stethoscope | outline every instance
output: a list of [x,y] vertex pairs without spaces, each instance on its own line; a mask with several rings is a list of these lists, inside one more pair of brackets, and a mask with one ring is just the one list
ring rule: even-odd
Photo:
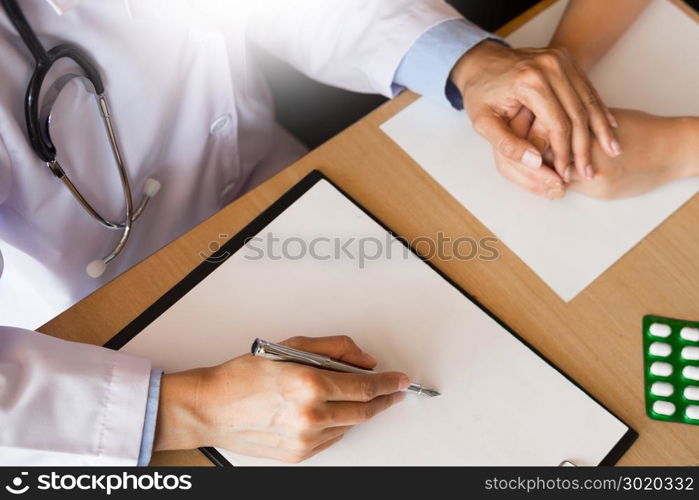
[[[159,191],[161,183],[151,178],[147,179],[144,185],[144,197],[134,212],[132,194],[124,162],[112,123],[101,77],[94,63],[80,48],[69,44],[61,44],[46,51],[35,34],[15,0],[0,0],[6,13],[35,60],[35,68],[28,86],[25,103],[25,117],[28,134],[32,148],[55,176],[60,179],[88,214],[108,229],[121,231],[121,236],[115,247],[106,257],[90,262],[86,267],[86,272],[90,277],[97,278],[103,274],[108,264],[122,252],[130,235],[133,222],[142,214],[149,202]],[[82,195],[56,159],[56,149],[50,138],[49,127],[51,120],[51,110],[58,96],[67,83],[76,78],[81,79],[88,91],[95,94],[102,119],[119,173],[123,190],[126,208],[124,222],[114,222],[101,216]],[[86,75],[68,73],[59,78],[46,90],[43,105],[39,108],[39,98],[45,78],[52,66],[58,61],[65,58],[72,59]]]

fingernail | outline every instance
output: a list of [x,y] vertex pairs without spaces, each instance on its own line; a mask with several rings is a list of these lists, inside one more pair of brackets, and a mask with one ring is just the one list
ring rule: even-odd
[[410,378],[406,375],[401,375],[399,379],[399,390],[403,390],[410,386],[411,382]]
[[572,175],[572,168],[573,167],[569,166],[564,170],[564,182],[569,183],[571,179]]
[[594,171],[592,165],[587,165],[584,170],[585,170],[585,175],[588,180],[592,180],[594,177]]
[[549,179],[545,181],[545,185],[551,190],[563,190],[563,188],[562,184],[558,181]]
[[541,137],[534,137],[531,139],[531,143],[536,147],[538,151],[543,153],[546,149],[547,143],[546,139],[545,139]]
[[610,147],[614,155],[617,156],[621,154],[622,152],[619,142],[615,139],[613,139],[610,144]]
[[522,157],[522,163],[526,166],[530,168],[539,168],[542,163],[542,158],[538,152],[534,152],[530,150],[526,150]]
[[564,193],[564,191],[559,189],[552,189],[547,192],[547,198],[552,199],[557,199],[562,197]]
[[613,128],[618,128],[618,123],[616,119],[612,113],[608,111],[607,114],[607,118],[610,124]]

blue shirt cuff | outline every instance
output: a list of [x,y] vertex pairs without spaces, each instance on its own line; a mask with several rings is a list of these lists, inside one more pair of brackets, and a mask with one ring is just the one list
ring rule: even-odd
[[163,371],[158,369],[151,370],[150,382],[146,407],[143,431],[141,444],[137,466],[146,466],[150,461],[152,453],[155,434],[160,392],[160,385]]
[[464,19],[454,19],[437,24],[422,34],[404,57],[395,74],[393,82],[394,95],[406,88],[429,98],[450,104],[457,109],[463,109],[462,95],[449,79],[450,72],[460,57],[481,42],[490,39],[505,43],[502,39],[484,30]]

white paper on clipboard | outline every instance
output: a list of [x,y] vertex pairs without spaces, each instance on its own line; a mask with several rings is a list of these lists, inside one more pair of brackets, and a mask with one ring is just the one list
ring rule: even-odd
[[[325,180],[320,180],[257,235],[262,239],[248,242],[126,344],[123,351],[149,358],[168,372],[217,364],[248,351],[256,336],[275,342],[294,335],[317,336],[348,334],[379,360],[379,370],[403,370],[416,380],[443,393],[435,398],[409,395],[403,402],[370,421],[351,430],[342,441],[303,464],[312,465],[557,465],[565,459],[579,465],[598,465],[620,441],[629,440],[628,427],[496,322],[423,261],[394,241],[389,256],[385,246],[380,257],[365,261],[362,268],[358,259],[359,239],[364,239],[366,249],[391,239],[390,234]],[[274,463],[218,450],[235,465],[264,465]],[[354,257],[334,251],[335,241],[344,243],[353,238],[356,243],[348,246]],[[313,259],[309,250],[300,259],[302,240],[308,246],[322,238],[325,243],[316,245]],[[279,258],[285,241],[288,256]],[[274,237],[273,252],[265,251]]]

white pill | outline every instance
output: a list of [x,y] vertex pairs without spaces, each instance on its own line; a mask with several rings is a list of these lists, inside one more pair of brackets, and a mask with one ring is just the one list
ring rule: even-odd
[[665,377],[672,374],[673,368],[671,364],[663,362],[655,362],[651,365],[650,370],[653,375]]
[[691,360],[699,360],[699,347],[688,346],[683,348],[681,354],[684,359]]
[[656,401],[653,405],[653,412],[663,415],[670,415],[674,414],[675,410],[675,406],[673,403],[665,401]]
[[699,366],[686,366],[683,370],[683,374],[685,378],[693,380],[698,380],[699,382]]
[[691,405],[686,408],[686,416],[694,420],[699,420],[699,406],[695,405]]
[[683,327],[680,333],[681,337],[685,340],[695,342],[699,342],[699,329],[695,328],[687,327]]
[[671,333],[671,328],[669,325],[661,323],[654,323],[650,325],[649,330],[651,334],[656,337],[667,338]]
[[651,393],[657,396],[666,397],[670,396],[674,392],[674,388],[672,384],[664,382],[654,382],[651,387]]
[[671,353],[672,349],[671,345],[663,342],[654,342],[649,346],[649,350],[652,355],[660,357],[667,357]]
[[684,391],[684,397],[689,400],[692,400],[699,401],[699,387],[695,386],[687,386]]

